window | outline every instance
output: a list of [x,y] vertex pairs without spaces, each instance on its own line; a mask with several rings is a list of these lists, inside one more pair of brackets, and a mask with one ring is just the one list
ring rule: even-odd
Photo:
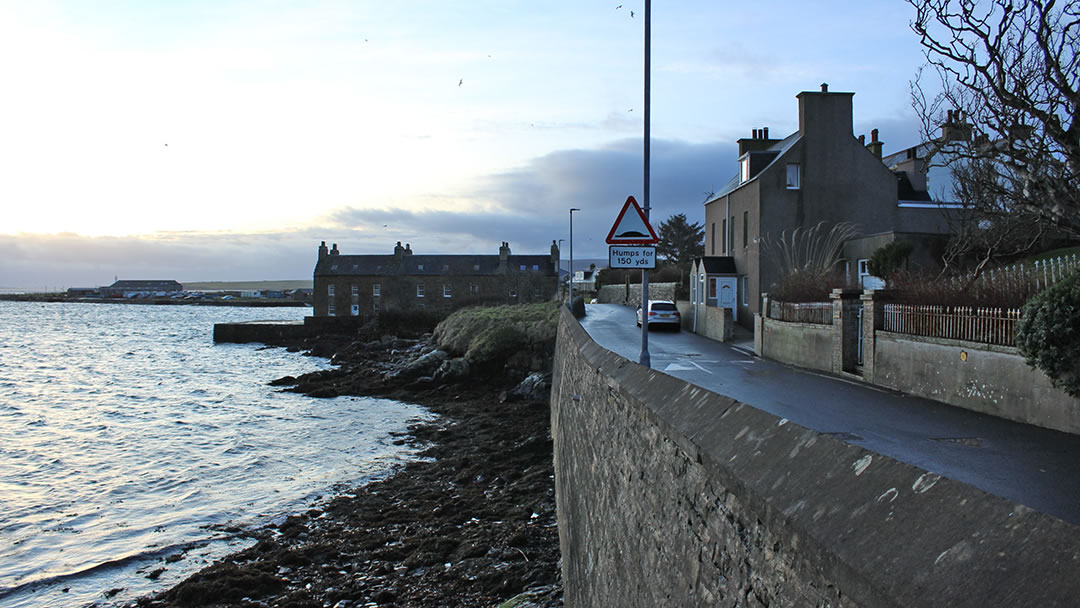
[[800,165],[796,163],[791,163],[786,165],[786,188],[796,190],[800,189]]
[[422,298],[426,295],[425,294],[424,284],[417,284],[416,289],[416,297],[418,298]]
[[517,292],[515,289],[511,289],[509,293],[509,296],[512,298],[517,298]]
[[542,297],[542,290],[539,286],[534,289],[534,298],[538,298]]
[[478,264],[474,264],[473,267],[474,271],[479,271],[480,269],[480,265]]
[[329,284],[327,290],[327,294],[330,298],[335,296],[335,285],[333,284]]
[[520,271],[525,271],[528,265],[522,264],[519,268]]
[[715,240],[716,226],[714,221],[710,227],[710,255],[715,255],[715,246],[716,242]]
[[471,295],[475,295],[479,293],[479,285],[475,283],[470,283],[469,286],[469,292]]
[[743,213],[742,244],[744,248],[748,247],[748,211],[744,211]]
[[705,282],[706,278],[704,274],[699,275],[699,288],[698,286],[699,303],[704,304],[705,302]]
[[728,251],[728,220],[724,219],[722,223],[722,238],[723,240],[721,249],[722,253],[726,255]]
[[353,297],[357,297],[359,293],[359,287],[356,285],[352,285],[351,288],[351,294]]
[[443,298],[452,298],[452,284],[443,284]]
[[712,299],[716,299],[717,295],[717,280],[714,278],[709,280],[708,298]]
[[539,265],[534,264],[532,267],[532,270],[535,271],[539,271]]
[[335,303],[331,302],[328,307],[328,316],[336,316],[336,310]]
[[739,174],[740,178],[740,183],[746,182],[750,177],[750,159],[749,155],[745,155],[739,159],[739,164],[740,170]]
[[444,271],[448,271],[449,269],[449,265],[445,264],[442,266],[442,270]]
[[748,306],[749,302],[749,296],[748,275],[743,275],[741,278],[740,290],[742,294],[742,298],[741,298],[743,306]]
[[729,232],[728,237],[728,253],[730,253],[734,250],[735,232],[735,216],[731,216],[730,221],[728,225]]
[[424,270],[424,265],[422,264],[418,264],[417,267],[417,269],[421,271]]
[[378,314],[380,309],[378,301],[374,301],[372,305],[373,309],[373,313]]
[[381,284],[377,283],[375,283],[372,287],[372,293],[373,297],[380,297],[381,295]]

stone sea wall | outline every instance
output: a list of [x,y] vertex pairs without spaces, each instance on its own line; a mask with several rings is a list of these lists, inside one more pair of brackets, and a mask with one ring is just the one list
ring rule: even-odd
[[567,607],[742,606],[979,606],[1002,605],[1072,606],[1080,595],[1080,578],[1066,574],[1080,569],[1080,536],[1076,527],[981,491],[823,435],[629,361],[596,345],[566,310],[560,320],[551,402],[559,528]]

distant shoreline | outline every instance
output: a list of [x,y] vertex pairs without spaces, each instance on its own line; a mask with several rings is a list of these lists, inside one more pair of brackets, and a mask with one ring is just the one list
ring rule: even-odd
[[290,300],[242,299],[222,300],[218,299],[208,300],[190,300],[167,298],[141,298],[137,299],[119,298],[101,298],[69,297],[63,294],[53,293],[28,293],[26,294],[0,294],[0,301],[10,301],[52,303],[95,303],[118,304],[153,305],[199,306],[230,306],[253,307],[310,307],[308,303]]

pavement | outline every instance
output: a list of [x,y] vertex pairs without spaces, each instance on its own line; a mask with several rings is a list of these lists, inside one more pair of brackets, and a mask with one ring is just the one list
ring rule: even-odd
[[[652,368],[847,442],[970,485],[1074,524],[1080,524],[1080,437],[977,413],[923,398],[906,395],[853,380],[800,369],[756,357],[753,353],[753,333],[739,326],[733,342],[720,343],[689,332],[649,331],[648,348]],[[581,325],[598,344],[637,363],[641,352],[641,330],[636,325],[635,310],[612,304],[589,304]]]

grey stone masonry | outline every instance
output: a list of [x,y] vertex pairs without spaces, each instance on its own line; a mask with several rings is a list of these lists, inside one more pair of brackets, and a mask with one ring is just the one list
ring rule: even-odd
[[559,529],[566,605],[572,608],[687,606],[762,607],[1075,606],[1080,590],[1080,529],[1022,506],[819,433],[622,358],[595,344],[566,310],[560,320],[551,402]]

